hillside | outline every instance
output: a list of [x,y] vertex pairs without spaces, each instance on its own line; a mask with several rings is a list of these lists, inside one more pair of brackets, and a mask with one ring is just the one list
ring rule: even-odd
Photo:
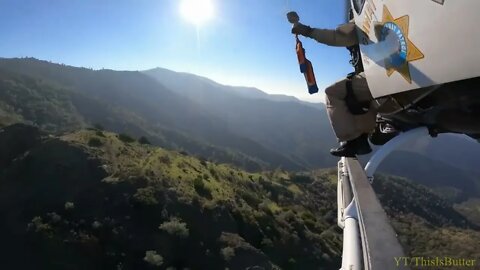
[[[280,95],[274,95],[268,94],[258,89],[251,87],[228,86],[220,84],[207,78],[188,73],[177,72],[162,68],[154,68],[143,72],[157,80],[169,88],[178,93],[196,100],[200,99],[204,102],[208,102],[208,100],[202,100],[208,96],[205,96],[209,93],[222,93],[228,95],[252,99],[261,99],[273,101],[288,102],[296,102],[304,104],[308,102],[303,102],[292,96]],[[317,104],[307,103],[313,105],[318,105],[317,109],[324,109],[322,104]]]
[[[250,173],[225,165],[214,163],[138,142],[127,136],[96,130],[83,130],[58,136],[43,134],[33,127],[18,124],[0,130],[0,145],[3,150],[0,155],[0,219],[5,221],[0,224],[2,268],[11,269],[142,269],[175,267],[175,269],[242,269],[255,266],[264,267],[259,269],[336,269],[340,265],[341,235],[336,225],[336,171],[317,171],[306,174],[290,174],[280,170],[261,173]],[[400,178],[379,176],[374,185],[404,244],[410,253],[418,256],[431,254],[433,246],[439,255],[476,257],[480,255],[475,247],[480,238],[479,229],[456,211],[452,205],[426,188]],[[466,246],[462,248],[452,245],[450,241],[461,239]]]
[[[226,163],[254,172],[279,168],[291,171],[302,171],[335,166],[337,159],[328,154],[328,149],[336,144],[323,107],[304,103],[293,98],[269,95],[257,89],[225,86],[192,74],[178,73],[162,69],[156,69],[145,72],[94,70],[51,63],[30,58],[20,59],[0,59],[0,126],[20,122],[36,125],[46,132],[60,133],[95,126],[118,133],[127,133],[137,137],[145,136],[155,145],[171,150],[183,151],[210,161]],[[381,171],[406,177],[435,188],[455,201],[461,202],[471,197],[479,196],[480,185],[475,160],[480,151],[480,146],[462,138],[440,136],[439,140],[426,141],[414,149],[406,149],[410,154],[395,154],[382,166]]]
[[[91,269],[123,267],[127,269],[142,269],[149,265],[143,260],[151,250],[162,257],[162,266],[195,269],[242,269],[246,266],[259,265],[271,270],[276,265],[286,270],[292,267],[303,269],[321,268],[329,269],[338,264],[341,240],[334,223],[334,184],[327,176],[318,176],[318,181],[302,177],[298,181],[281,171],[262,174],[252,174],[224,165],[217,164],[131,141],[128,137],[100,131],[80,131],[57,137],[25,136],[33,133],[30,126],[15,125],[4,129],[0,134],[0,140],[9,154],[1,160],[0,187],[3,191],[0,196],[0,217],[7,222],[2,223],[2,254],[8,261],[2,261],[4,267],[20,269],[43,266],[52,269]],[[7,147],[14,142],[21,146]]]
[[423,148],[423,153],[429,153],[433,158],[444,162],[473,173],[480,176],[480,168],[477,160],[480,154],[480,143],[473,143],[468,144],[464,143],[465,139],[471,140],[473,142],[473,139],[458,135],[441,135],[435,140],[435,144],[428,144],[424,150]]
[[[373,186],[378,195],[379,199],[392,222],[393,227],[397,233],[406,253],[411,256],[436,257],[451,256],[449,257],[474,259],[479,258],[480,254],[478,249],[480,241],[480,224],[476,223],[473,215],[469,219],[455,209],[451,203],[426,187],[405,179],[382,175],[373,182]],[[459,269],[453,267],[440,269]]]
[[[443,157],[432,157],[409,151],[396,151],[383,162],[377,170],[383,172],[407,178],[412,180],[419,184],[427,186],[431,188],[440,194],[454,202],[462,202],[470,198],[475,197],[480,198],[480,174],[474,173],[466,171],[442,161],[436,160]],[[449,155],[454,155],[453,152]]]
[[[55,64],[28,58],[29,59],[1,59],[0,63],[1,89],[0,114],[9,121],[20,119],[36,124],[49,131],[57,131],[74,130],[89,125],[99,124],[109,130],[141,136],[148,136],[154,143],[167,148],[187,151],[191,153],[224,162],[229,162],[251,170],[258,170],[264,167],[281,167],[294,170],[304,168],[302,165],[278,152],[268,148],[249,138],[240,136],[230,130],[227,123],[218,116],[205,110],[197,104],[172,92],[158,82],[139,72],[119,72],[107,70],[96,71]],[[70,120],[56,120],[59,116]]]
[[158,68],[144,72],[173,91],[189,99],[193,100],[212,114],[221,117],[227,123],[230,130],[235,133],[252,139],[271,149],[275,149],[310,168],[331,166],[336,163],[336,158],[325,155],[320,155],[317,153],[324,153],[332,146],[336,144],[325,110],[325,104],[317,104],[315,109],[313,104],[307,105],[294,98],[289,98],[276,95],[268,95],[260,90],[242,87],[234,87],[221,85],[210,80],[190,74],[180,73]]

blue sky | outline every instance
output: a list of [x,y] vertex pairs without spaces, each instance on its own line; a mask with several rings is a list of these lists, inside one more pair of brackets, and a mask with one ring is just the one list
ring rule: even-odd
[[[159,67],[202,75],[224,84],[257,87],[269,93],[281,93],[312,101],[323,101],[323,94],[310,96],[307,92],[303,76],[299,72],[294,47],[294,37],[290,33],[291,26],[286,20],[285,14],[287,10],[296,10],[305,24],[325,28],[333,28],[344,21],[344,3],[339,0],[214,0],[215,16],[198,29],[179,14],[179,0],[1,0],[0,5],[0,57],[20,57],[29,56],[60,63],[97,69],[105,68],[119,70],[142,70]],[[320,92],[327,86],[351,71],[347,49],[324,46],[312,40],[302,39],[309,59],[313,62]]]

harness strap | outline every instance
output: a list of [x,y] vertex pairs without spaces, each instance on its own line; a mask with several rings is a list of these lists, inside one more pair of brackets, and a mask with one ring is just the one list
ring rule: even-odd
[[347,75],[346,86],[346,95],[345,100],[348,110],[354,115],[361,115],[366,113],[369,111],[370,103],[371,102],[359,102],[353,90],[352,83],[352,79],[355,75],[355,73],[351,73]]

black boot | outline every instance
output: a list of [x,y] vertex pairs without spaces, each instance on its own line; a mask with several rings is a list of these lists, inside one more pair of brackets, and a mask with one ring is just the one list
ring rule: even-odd
[[369,153],[373,151],[372,150],[369,144],[368,139],[368,134],[362,134],[362,135],[353,140],[355,145],[355,153],[358,155],[364,155]]
[[355,157],[356,151],[356,145],[354,140],[350,140],[352,141],[342,142],[341,141],[340,147],[336,148],[330,150],[330,153],[335,156],[340,157],[344,156],[345,157]]

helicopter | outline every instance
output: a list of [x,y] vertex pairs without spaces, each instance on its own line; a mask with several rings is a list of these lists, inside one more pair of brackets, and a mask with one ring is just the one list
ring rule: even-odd
[[372,95],[379,108],[376,130],[370,135],[370,140],[373,144],[382,145],[398,133],[420,127],[426,127],[432,137],[442,133],[458,133],[467,135],[480,141],[480,32],[476,26],[477,13],[480,8],[480,2],[467,0],[347,0],[345,4],[346,8],[346,21],[355,21],[359,43],[359,50],[352,55],[352,65],[362,65]]
[[[345,22],[355,22],[359,45],[349,49],[352,57],[351,62],[356,71],[364,72],[371,94],[378,109],[376,128],[370,135],[370,142],[382,146],[376,151],[363,169],[358,159],[342,157],[338,164],[337,201],[337,223],[344,231],[342,259],[342,269],[391,269],[392,263],[387,259],[403,254],[403,249],[371,185],[373,181],[375,172],[381,162],[397,148],[419,137],[429,135],[434,137],[441,133],[455,133],[464,134],[480,141],[480,52],[480,32],[475,26],[476,13],[480,8],[480,1],[458,0],[345,0]],[[402,269],[409,269],[408,265],[396,265]]]

